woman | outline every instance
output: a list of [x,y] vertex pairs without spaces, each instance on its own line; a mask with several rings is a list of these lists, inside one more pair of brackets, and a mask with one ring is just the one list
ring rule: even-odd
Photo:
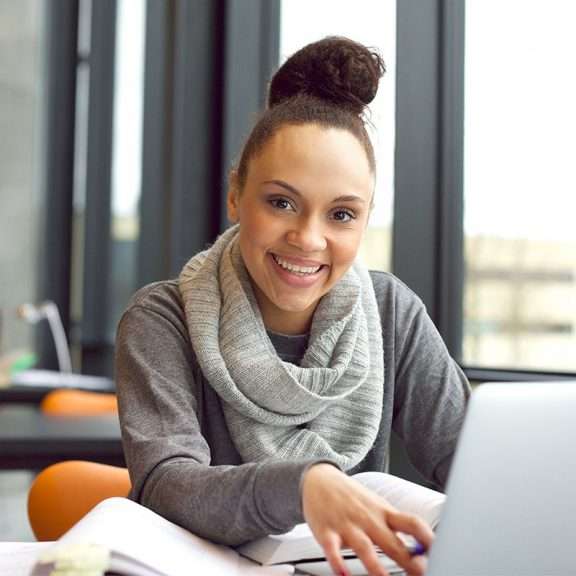
[[464,376],[453,362],[419,299],[403,284],[387,272],[368,273],[355,260],[372,205],[375,182],[375,157],[363,120],[364,107],[373,99],[384,69],[381,57],[361,45],[342,38],[328,38],[301,49],[280,68],[271,82],[268,107],[249,136],[236,169],[231,173],[227,207],[233,226],[208,250],[191,258],[177,280],[153,284],[137,292],[120,324],[117,342],[117,381],[124,446],[136,500],[199,535],[231,546],[266,534],[286,532],[298,522],[307,521],[336,573],[346,573],[339,551],[344,545],[354,549],[371,574],[383,574],[371,544],[377,544],[411,574],[423,574],[424,558],[411,557],[395,532],[411,533],[427,547],[432,543],[432,531],[418,518],[400,512],[347,475],[360,471],[385,471],[391,428],[401,436],[414,463],[426,477],[440,485],[445,482],[470,389]]

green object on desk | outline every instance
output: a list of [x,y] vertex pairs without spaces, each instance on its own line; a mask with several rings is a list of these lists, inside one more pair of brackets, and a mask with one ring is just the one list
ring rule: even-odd
[[4,388],[10,386],[12,378],[17,374],[30,368],[37,363],[37,357],[34,353],[26,351],[16,350],[8,354],[0,356],[0,387]]
[[37,357],[35,353],[29,352],[25,352],[16,357],[12,362],[9,367],[9,374],[13,375],[33,367],[37,362]]

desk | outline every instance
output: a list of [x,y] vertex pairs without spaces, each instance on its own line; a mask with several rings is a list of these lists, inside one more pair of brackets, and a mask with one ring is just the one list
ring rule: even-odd
[[[5,404],[20,403],[35,404],[39,404],[46,395],[55,389],[53,386],[41,386],[18,385],[17,384],[4,387],[0,387],[0,405]],[[109,389],[95,390],[88,388],[83,388],[79,379],[77,389],[106,393],[111,393],[115,392],[114,384],[111,379]]]
[[5,404],[19,403],[34,404],[40,404],[43,398],[55,388],[12,385],[4,388],[0,388],[0,405]]
[[63,460],[82,459],[116,465],[125,466],[119,424],[117,415],[107,415],[86,417],[48,416],[41,413],[36,407],[14,405],[0,407],[0,470],[39,470],[49,465]]

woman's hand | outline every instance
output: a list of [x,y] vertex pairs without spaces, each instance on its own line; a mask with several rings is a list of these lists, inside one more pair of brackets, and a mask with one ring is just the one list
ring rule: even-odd
[[302,503],[304,516],[318,542],[324,549],[326,557],[335,573],[343,576],[348,573],[339,550],[344,547],[352,549],[363,563],[370,575],[389,576],[379,561],[374,546],[375,544],[410,575],[423,576],[426,566],[425,558],[421,556],[411,556],[408,549],[397,536],[396,531],[414,536],[427,550],[433,542],[433,532],[425,522],[412,514],[401,513],[391,506],[387,501],[347,476],[333,465],[321,463],[312,466],[304,475],[302,486]]

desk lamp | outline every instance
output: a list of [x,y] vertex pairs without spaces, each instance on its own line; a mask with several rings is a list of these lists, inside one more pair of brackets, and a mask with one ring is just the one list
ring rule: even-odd
[[113,383],[109,378],[76,374],[72,373],[71,359],[70,352],[66,336],[59,312],[55,303],[51,301],[46,301],[38,305],[26,303],[18,307],[17,313],[20,318],[31,324],[36,324],[45,318],[48,322],[57,353],[59,371],[41,370],[25,370],[13,375],[11,379],[13,384],[20,385],[71,388],[81,388],[93,390],[104,390],[109,391],[113,389]]
[[36,324],[45,318],[48,322],[56,349],[59,368],[61,373],[71,373],[72,369],[70,353],[65,333],[59,312],[55,303],[51,301],[47,301],[37,305],[29,304],[29,303],[18,306],[17,313],[20,318],[31,324]]

